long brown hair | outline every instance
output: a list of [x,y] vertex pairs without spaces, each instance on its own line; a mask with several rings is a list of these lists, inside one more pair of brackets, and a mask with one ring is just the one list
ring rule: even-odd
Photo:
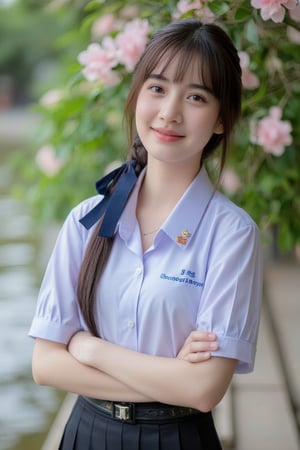
[[[147,152],[135,130],[135,112],[138,96],[142,86],[158,64],[163,60],[164,64],[163,72],[173,58],[177,56],[179,61],[175,81],[179,81],[183,79],[187,67],[198,60],[200,76],[202,80],[212,91],[220,104],[220,119],[224,130],[222,134],[213,134],[202,153],[202,161],[208,158],[221,143],[220,174],[224,165],[231,135],[240,115],[241,109],[241,70],[237,51],[228,35],[219,27],[213,24],[204,24],[196,19],[187,19],[175,22],[165,27],[155,34],[148,44],[136,67],[131,86],[125,107],[125,118],[127,122],[131,147],[128,158],[136,160],[135,170],[138,176],[147,163]],[[94,308],[99,280],[108,260],[113,243],[113,238],[99,237],[98,232],[101,222],[94,232],[86,251],[79,274],[77,294],[80,307],[84,318],[89,329],[95,336],[99,335],[95,321]]]

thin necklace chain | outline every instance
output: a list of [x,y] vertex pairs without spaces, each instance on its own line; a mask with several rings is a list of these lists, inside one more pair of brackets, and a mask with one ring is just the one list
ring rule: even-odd
[[145,236],[153,234],[159,229],[157,228],[153,230],[145,233],[142,233],[143,236]]

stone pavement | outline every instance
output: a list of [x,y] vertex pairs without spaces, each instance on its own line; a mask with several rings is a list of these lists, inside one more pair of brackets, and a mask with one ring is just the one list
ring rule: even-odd
[[224,449],[247,450],[300,450],[300,444],[299,434],[300,428],[300,287],[300,262],[267,262],[265,274],[265,291],[255,369],[254,373],[245,375],[236,375],[233,380],[231,389],[216,410],[216,422],[224,442]]

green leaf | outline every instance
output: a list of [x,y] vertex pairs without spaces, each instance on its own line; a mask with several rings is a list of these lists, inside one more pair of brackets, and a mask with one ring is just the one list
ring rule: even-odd
[[211,2],[209,5],[209,7],[214,14],[218,16],[221,16],[228,12],[230,8],[229,4],[225,2]]
[[245,27],[245,36],[249,43],[253,43],[256,44],[259,42],[259,38],[257,30],[257,26],[255,22],[253,20],[249,20]]
[[245,5],[242,6],[237,8],[236,12],[235,10],[234,19],[237,21],[243,21],[250,17],[251,17],[251,9]]
[[278,228],[278,240],[279,248],[284,251],[288,251],[292,250],[292,249],[295,244],[295,242],[289,226],[287,222],[281,222],[279,227]]
[[88,3],[85,7],[85,11],[90,12],[94,11],[95,10],[99,10],[99,6],[101,6],[105,4],[106,0],[93,0],[89,2]]

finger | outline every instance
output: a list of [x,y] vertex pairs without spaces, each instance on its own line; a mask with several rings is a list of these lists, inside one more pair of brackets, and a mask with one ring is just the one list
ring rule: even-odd
[[199,330],[193,330],[190,334],[186,340],[186,344],[187,343],[195,341],[215,341],[217,338],[216,334],[210,332]]
[[216,341],[210,342],[203,341],[199,342],[195,341],[193,341],[189,343],[186,343],[177,356],[178,357],[182,359],[186,359],[190,354],[195,354],[203,352],[209,352],[218,350],[219,346],[217,342]]
[[207,360],[210,359],[211,355],[211,353],[209,352],[199,352],[197,353],[191,353],[187,355],[186,356],[184,359],[189,362],[194,363],[202,362]]
[[218,343],[216,341],[208,342],[204,341],[198,342],[199,341],[196,341],[192,342],[188,345],[185,353],[195,353],[209,351],[216,351],[219,347]]

